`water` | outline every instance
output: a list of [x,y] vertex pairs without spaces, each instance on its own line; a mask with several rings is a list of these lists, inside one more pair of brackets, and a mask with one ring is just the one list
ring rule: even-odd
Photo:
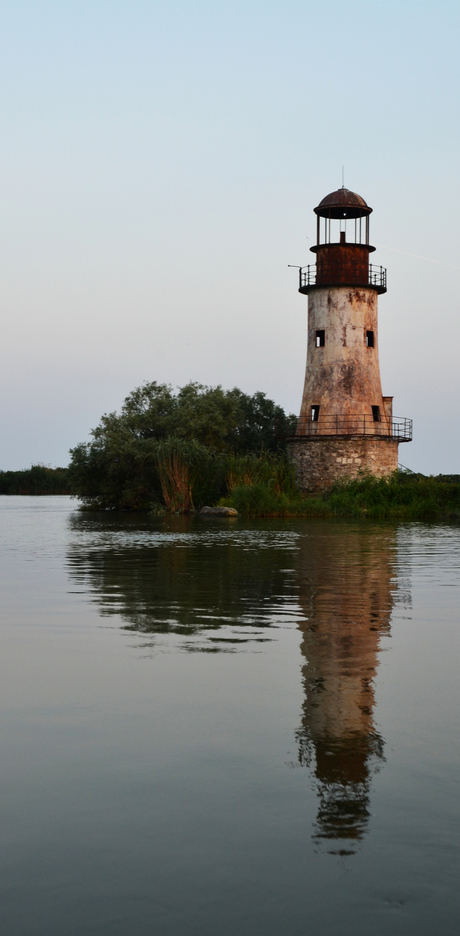
[[153,935],[158,936],[324,936],[456,933],[458,926],[458,763],[460,530],[457,526],[356,524],[331,522],[144,517],[79,514],[69,498],[0,497],[1,648],[1,926],[7,936]]

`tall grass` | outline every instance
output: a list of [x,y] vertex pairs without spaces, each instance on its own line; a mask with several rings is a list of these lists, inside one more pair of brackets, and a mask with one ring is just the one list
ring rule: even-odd
[[368,517],[372,519],[426,520],[447,519],[460,519],[460,483],[441,476],[435,477],[396,472],[387,478],[378,478],[367,476],[346,482],[338,483],[328,493],[323,495],[333,515],[347,517]]
[[198,443],[172,439],[156,445],[155,455],[164,503],[168,511],[184,513],[205,505],[212,506],[218,501],[221,505],[235,506],[239,513],[250,516],[297,514],[306,510],[305,500],[297,488],[293,466],[284,454],[263,453],[259,456],[226,454],[202,446]]
[[260,482],[250,485],[241,485],[234,488],[231,494],[221,499],[219,503],[223,506],[234,507],[242,516],[253,517],[322,517],[329,516],[330,512],[326,504],[319,498],[306,497],[299,492],[294,494],[278,491],[269,484]]
[[205,477],[209,475],[209,462],[213,460],[214,452],[194,440],[169,439],[159,443],[155,447],[155,456],[163,498],[168,512],[175,513],[188,513],[194,510],[193,487],[199,499],[200,484]]
[[298,512],[305,509],[304,499],[297,489],[293,467],[285,455],[264,453],[259,456],[226,454],[202,446],[198,443],[172,439],[156,445],[155,455],[164,503],[168,512],[185,513],[205,505],[212,506],[218,501],[222,505],[227,505],[229,498],[240,513],[251,516],[272,515],[278,516]]
[[227,459],[227,482],[228,494],[219,500],[221,505],[234,507],[241,514],[245,516],[325,516],[328,512],[319,499],[306,498],[297,487],[293,465],[283,453],[279,455],[264,453],[259,456],[232,456]]
[[244,516],[279,516],[365,518],[376,520],[460,520],[460,480],[455,476],[427,477],[413,474],[395,473],[387,478],[376,478],[367,474],[353,480],[337,482],[330,490],[313,495],[304,494],[295,488],[289,474],[286,487],[276,485],[274,472],[266,479],[255,477],[251,483],[239,483],[219,503],[234,507]]
[[295,474],[292,464],[284,454],[280,455],[269,453],[263,453],[259,456],[253,455],[228,455],[225,461],[226,479],[228,490],[232,491],[242,486],[252,486],[256,484],[264,484],[279,493],[285,493],[296,492]]

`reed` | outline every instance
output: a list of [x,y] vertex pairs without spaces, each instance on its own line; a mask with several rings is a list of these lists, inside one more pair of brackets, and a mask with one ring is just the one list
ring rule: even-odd
[[167,510],[172,513],[187,513],[193,511],[193,502],[191,486],[190,470],[190,466],[185,463],[179,453],[176,452],[162,458],[158,458],[158,467],[161,487],[163,496]]
[[187,440],[171,438],[154,444],[155,459],[164,502],[167,510],[174,513],[187,513],[206,505],[214,505],[228,489],[227,479],[229,468],[229,456],[212,448],[204,446],[195,440]]

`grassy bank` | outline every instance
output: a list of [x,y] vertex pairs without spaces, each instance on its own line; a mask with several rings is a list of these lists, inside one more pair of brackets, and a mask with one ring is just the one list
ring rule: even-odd
[[431,520],[460,520],[460,476],[448,476],[427,477],[422,475],[397,472],[387,479],[379,479],[369,476],[346,482],[338,483],[328,491],[313,495],[303,495],[290,484],[287,490],[275,487],[271,482],[235,485],[230,494],[221,499],[220,503],[237,509],[242,516],[305,517],[331,517],[384,520],[390,519],[418,521]]

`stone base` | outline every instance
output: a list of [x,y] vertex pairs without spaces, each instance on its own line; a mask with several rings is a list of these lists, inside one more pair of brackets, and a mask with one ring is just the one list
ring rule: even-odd
[[303,490],[316,491],[329,488],[339,479],[354,478],[361,472],[369,473],[377,477],[389,476],[398,466],[398,440],[391,438],[349,437],[332,436],[314,437],[297,436],[290,439],[288,443],[289,458],[294,462],[298,486]]

